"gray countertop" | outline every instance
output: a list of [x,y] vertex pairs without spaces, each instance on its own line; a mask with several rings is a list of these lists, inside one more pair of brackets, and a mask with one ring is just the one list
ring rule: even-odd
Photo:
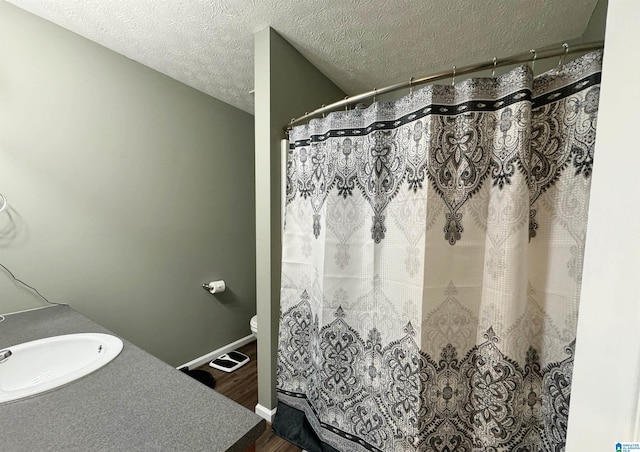
[[[265,429],[265,421],[250,411],[140,349],[123,339],[124,347],[120,355],[104,367],[76,381],[43,394],[0,405],[0,451],[211,451],[242,450],[256,440]],[[26,312],[8,315],[0,325],[0,349],[24,342],[57,335],[84,332],[111,333],[67,306],[55,306]]]

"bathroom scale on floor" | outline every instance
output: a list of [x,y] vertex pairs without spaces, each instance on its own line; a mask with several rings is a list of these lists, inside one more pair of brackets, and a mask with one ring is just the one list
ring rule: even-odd
[[248,356],[240,352],[234,350],[228,353],[224,354],[210,362],[209,366],[222,371],[227,372],[232,372],[236,370],[246,364],[250,359]]

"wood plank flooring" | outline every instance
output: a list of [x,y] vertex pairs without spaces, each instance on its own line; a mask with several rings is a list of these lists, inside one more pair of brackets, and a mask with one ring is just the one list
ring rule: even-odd
[[[196,369],[207,371],[212,374],[216,380],[215,390],[242,405],[253,412],[258,401],[257,388],[257,343],[254,341],[237,350],[249,356],[250,361],[242,367],[234,372],[228,373],[215,369],[206,364]],[[301,452],[300,448],[277,436],[271,431],[271,424],[267,423],[267,429],[256,442],[256,450],[260,452]]]

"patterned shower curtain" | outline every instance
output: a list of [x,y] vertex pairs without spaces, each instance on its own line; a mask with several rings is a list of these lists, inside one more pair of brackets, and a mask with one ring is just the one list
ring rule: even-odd
[[392,103],[375,103],[367,109],[333,113],[292,130],[288,160],[277,377],[278,407],[273,431],[308,450],[376,451],[563,451],[566,435],[599,92],[601,53],[597,51],[535,78],[527,65],[499,77],[470,79],[453,86],[428,86]]

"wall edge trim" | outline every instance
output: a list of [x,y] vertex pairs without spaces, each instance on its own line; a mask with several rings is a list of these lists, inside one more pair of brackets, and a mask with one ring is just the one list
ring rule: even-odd
[[258,403],[255,407],[255,413],[259,416],[266,420],[267,422],[272,423],[276,413],[277,409],[277,407],[272,409],[271,410],[265,407]]
[[189,369],[201,366],[215,359],[224,354],[250,343],[257,339],[255,335],[251,334],[235,341],[195,359],[179,366],[175,369],[186,367]]

